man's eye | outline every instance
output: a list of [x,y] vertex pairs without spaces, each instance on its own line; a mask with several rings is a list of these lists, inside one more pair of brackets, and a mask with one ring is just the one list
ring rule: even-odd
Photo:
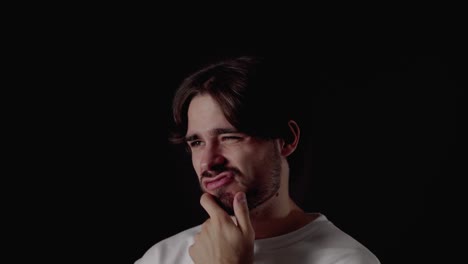
[[226,136],[222,138],[224,142],[225,141],[233,142],[240,141],[242,138],[240,136]]
[[202,141],[191,141],[190,143],[189,141],[189,146],[192,148],[200,146],[202,143]]

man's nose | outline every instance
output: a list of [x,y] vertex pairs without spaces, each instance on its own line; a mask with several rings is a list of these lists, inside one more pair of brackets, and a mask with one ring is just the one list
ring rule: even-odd
[[216,170],[215,168],[219,167],[220,165],[224,165],[226,160],[219,149],[218,146],[214,145],[210,145],[205,148],[203,154],[201,161],[201,172],[205,171]]

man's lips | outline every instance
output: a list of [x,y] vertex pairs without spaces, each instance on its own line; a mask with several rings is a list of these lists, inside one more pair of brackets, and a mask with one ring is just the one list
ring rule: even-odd
[[206,189],[210,191],[214,190],[222,186],[230,184],[234,179],[234,174],[231,172],[224,172],[220,174],[213,178],[207,178],[203,180],[203,184]]

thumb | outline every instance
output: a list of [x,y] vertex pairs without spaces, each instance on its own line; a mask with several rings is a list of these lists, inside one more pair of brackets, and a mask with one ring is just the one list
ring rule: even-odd
[[253,235],[253,228],[251,223],[250,220],[249,210],[245,193],[241,192],[237,192],[234,198],[234,211],[237,222],[243,234],[248,234],[252,233]]

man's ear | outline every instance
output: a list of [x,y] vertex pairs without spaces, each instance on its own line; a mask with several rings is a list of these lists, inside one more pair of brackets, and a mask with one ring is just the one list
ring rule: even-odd
[[282,142],[281,154],[284,156],[288,156],[294,152],[298,145],[300,137],[300,128],[298,124],[293,120],[290,120],[288,123],[289,131],[288,129],[288,134],[287,136]]

